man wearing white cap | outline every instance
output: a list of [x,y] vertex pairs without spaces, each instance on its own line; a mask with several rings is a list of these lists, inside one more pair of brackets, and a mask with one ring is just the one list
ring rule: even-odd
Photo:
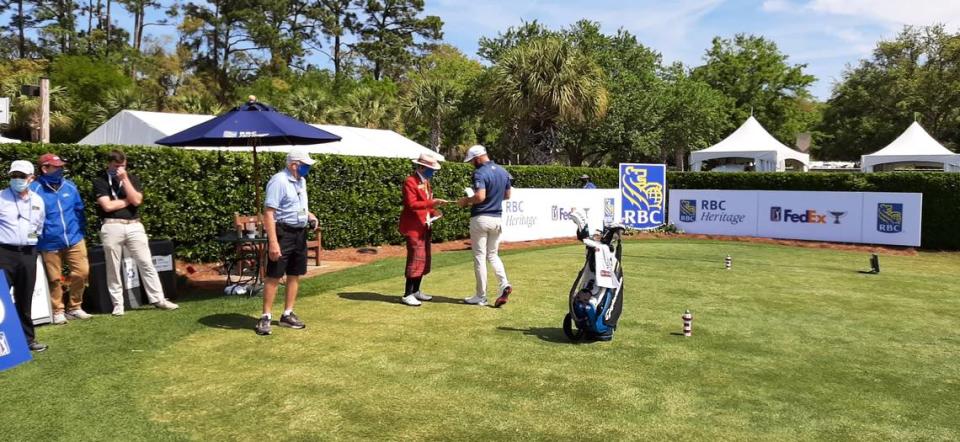
[[280,278],[286,275],[286,289],[284,310],[279,321],[280,326],[296,329],[302,329],[306,327],[293,311],[299,286],[299,277],[306,274],[307,262],[306,236],[308,229],[318,229],[318,219],[309,209],[306,181],[310,168],[315,162],[305,150],[298,148],[289,152],[286,158],[286,167],[271,178],[266,187],[264,225],[268,239],[268,259],[266,272],[262,315],[254,329],[258,335],[271,335],[272,307],[279,284]]
[[487,277],[486,261],[489,261],[499,282],[499,295],[493,306],[500,307],[507,302],[512,289],[507,277],[504,266],[498,254],[501,232],[502,202],[510,198],[512,176],[499,165],[490,160],[484,147],[476,144],[469,149],[464,161],[472,163],[475,168],[472,180],[472,195],[457,201],[460,207],[471,206],[470,234],[475,266],[476,290],[475,295],[464,300],[467,304],[486,305]]
[[[9,186],[0,192],[0,268],[5,272],[9,284],[13,287],[17,313],[30,350],[37,352],[46,350],[47,346],[36,342],[31,312],[36,275],[37,249],[36,245],[43,228],[45,217],[45,207],[42,198],[28,188],[34,176],[34,167],[30,161],[17,160],[12,162],[9,171]],[[10,296],[1,292],[0,296]]]

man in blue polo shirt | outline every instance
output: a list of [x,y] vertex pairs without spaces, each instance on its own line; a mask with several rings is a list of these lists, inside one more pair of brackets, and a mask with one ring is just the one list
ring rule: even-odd
[[469,149],[464,161],[472,163],[475,168],[472,181],[472,196],[462,198],[457,202],[460,207],[471,206],[470,236],[473,253],[476,282],[476,291],[474,296],[464,300],[467,304],[486,305],[487,277],[486,261],[489,261],[499,282],[499,296],[496,300],[494,306],[499,307],[507,303],[512,288],[509,283],[504,266],[498,254],[498,250],[502,228],[501,218],[503,201],[510,198],[512,176],[501,166],[490,160],[484,147],[476,144]]
[[268,239],[268,260],[265,278],[264,301],[262,315],[254,329],[258,335],[271,335],[272,306],[279,284],[280,278],[286,275],[286,289],[284,310],[279,321],[280,326],[296,329],[304,329],[305,325],[293,311],[299,285],[299,277],[306,274],[307,262],[306,234],[308,229],[318,229],[317,217],[309,211],[307,191],[305,178],[314,162],[305,150],[295,148],[286,156],[286,168],[275,174],[267,184],[265,201],[264,224]]

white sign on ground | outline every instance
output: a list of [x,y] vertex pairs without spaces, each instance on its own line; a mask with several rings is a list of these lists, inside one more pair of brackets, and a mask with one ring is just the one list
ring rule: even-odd
[[619,189],[533,189],[513,188],[511,194],[511,199],[504,201],[502,219],[503,230],[501,238],[504,241],[522,241],[576,236],[576,226],[570,219],[570,214],[575,210],[582,210],[587,216],[589,226],[592,231],[602,229],[604,222],[614,222],[619,211]]
[[682,230],[691,233],[751,236],[791,239],[915,246],[919,246],[921,239],[921,222],[922,194],[914,193],[832,192],[705,190],[704,190],[675,189],[669,192],[669,221]]

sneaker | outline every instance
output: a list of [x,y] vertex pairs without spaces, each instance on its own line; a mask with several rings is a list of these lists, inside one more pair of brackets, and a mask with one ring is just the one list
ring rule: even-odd
[[402,303],[409,306],[419,306],[422,304],[416,295],[417,294],[412,294],[404,296],[401,299],[401,303]]
[[174,310],[178,308],[178,305],[166,299],[162,300],[152,304],[155,307],[162,310]]
[[70,319],[80,319],[80,320],[93,318],[91,317],[93,316],[89,314],[81,309],[77,309],[66,312],[66,316]]
[[124,306],[121,304],[114,306],[112,313],[113,316],[123,316],[124,314]]
[[48,346],[44,344],[39,343],[35,341],[33,341],[28,343],[28,347],[30,351],[35,352],[42,352],[46,350],[47,350]]
[[468,304],[483,306],[487,305],[487,298],[484,296],[477,295],[472,297],[463,299],[465,300],[463,301]]
[[266,316],[261,316],[261,318],[259,319],[255,328],[256,335],[270,335],[272,331],[271,330],[271,319]]
[[495,300],[494,307],[498,308],[502,306],[508,302],[508,298],[512,291],[512,286],[506,286],[499,297]]
[[421,291],[419,291],[413,294],[413,295],[417,300],[422,301],[428,301],[432,300],[433,296],[424,293]]
[[287,327],[295,329],[301,329],[305,328],[305,325],[292,311],[289,315],[282,315],[280,319],[279,324],[281,326]]
[[53,316],[52,323],[55,325],[60,325],[67,324],[67,319],[65,314],[63,313],[55,313]]

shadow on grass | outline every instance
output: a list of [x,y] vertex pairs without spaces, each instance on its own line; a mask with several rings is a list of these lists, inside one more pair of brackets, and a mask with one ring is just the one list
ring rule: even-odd
[[566,344],[591,343],[592,341],[587,340],[576,342],[572,341],[566,337],[562,329],[558,327],[532,327],[527,329],[523,329],[508,327],[498,327],[498,330],[512,332],[519,332],[526,336],[534,336],[544,341],[554,343]]
[[[400,295],[386,295],[378,293],[368,292],[342,292],[337,295],[344,299],[356,301],[369,301],[391,303],[396,304],[400,304]],[[425,301],[424,304],[437,303],[458,304],[467,305],[460,299],[434,295],[431,301]]]
[[258,319],[252,316],[235,313],[222,313],[207,316],[200,318],[198,322],[208,327],[220,329],[235,330],[250,330],[255,327]]

